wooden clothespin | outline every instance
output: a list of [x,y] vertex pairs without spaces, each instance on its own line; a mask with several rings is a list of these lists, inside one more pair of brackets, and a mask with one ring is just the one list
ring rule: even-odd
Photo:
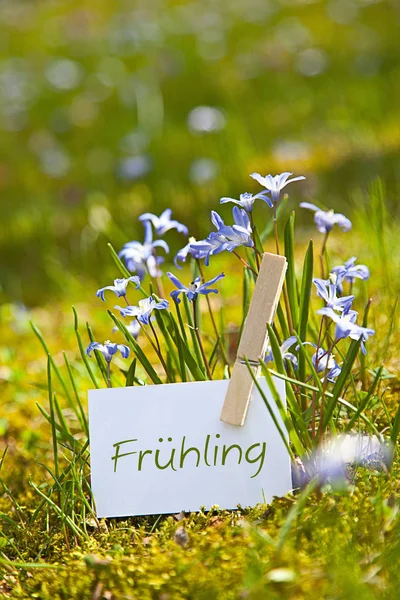
[[284,281],[287,266],[287,262],[284,256],[269,253],[265,253],[262,260],[252,299],[244,325],[236,359],[221,414],[220,419],[225,422],[235,425],[242,426],[245,421],[254,382],[243,357],[254,364],[253,370],[257,376],[260,369],[258,365],[260,359],[264,357],[268,341],[267,324],[271,324],[274,318]]

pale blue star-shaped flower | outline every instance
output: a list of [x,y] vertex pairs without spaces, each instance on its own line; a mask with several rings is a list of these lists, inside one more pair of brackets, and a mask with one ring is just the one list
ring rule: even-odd
[[214,211],[211,212],[211,220],[217,231],[210,233],[206,240],[201,241],[191,244],[191,248],[204,254],[205,264],[209,265],[210,256],[225,251],[231,252],[241,245],[248,247],[253,247],[252,231],[249,216],[245,210],[235,206],[232,210],[234,222],[232,226],[225,225],[224,221],[220,215]]
[[119,310],[121,315],[125,317],[136,317],[138,321],[144,324],[148,325],[150,321],[150,316],[153,310],[160,310],[168,308],[169,304],[167,300],[162,300],[158,301],[150,295],[148,298],[140,300],[138,303],[138,306],[128,306],[123,308],[119,306],[114,307]]
[[258,173],[252,173],[250,176],[263,186],[271,195],[272,201],[274,205],[279,201],[280,197],[281,190],[285,188],[287,185],[296,181],[304,180],[306,178],[304,176],[300,176],[288,179],[293,173],[285,172],[275,176],[270,175],[262,176]]
[[[188,244],[178,251],[174,259],[174,263],[177,268],[180,269],[183,267],[177,261],[185,262],[188,255],[190,255],[196,260],[204,259],[207,255],[209,251],[209,245],[204,249],[202,245],[205,243],[205,240],[198,242],[193,236],[189,240]],[[195,244],[201,244],[200,247],[195,246]]]
[[171,292],[170,296],[174,299],[178,305],[181,301],[179,297],[181,293],[185,294],[190,302],[197,300],[199,294],[206,295],[210,293],[218,293],[218,290],[208,287],[225,276],[223,272],[209,281],[202,284],[199,276],[188,286],[186,286],[179,281],[172,273],[168,272],[167,275],[172,282],[178,289]]
[[142,224],[144,224],[145,232],[143,244],[137,241],[127,242],[117,256],[124,259],[127,267],[131,272],[137,272],[141,281],[148,272],[151,277],[161,275],[157,265],[164,263],[164,258],[157,256],[155,249],[159,247],[163,248],[167,254],[170,249],[164,240],[159,240],[153,241],[151,222],[147,221]]
[[114,355],[119,351],[123,358],[128,358],[130,353],[129,347],[125,345],[113,343],[109,341],[107,341],[103,344],[96,342],[90,343],[86,351],[87,355],[90,356],[92,351],[96,350],[102,353],[105,359],[108,364],[110,363]]
[[159,217],[157,215],[150,213],[144,213],[139,217],[139,221],[144,222],[151,222],[155,230],[156,235],[161,236],[171,229],[176,229],[177,231],[186,235],[188,234],[188,228],[183,224],[175,220],[171,220],[172,210],[167,208]]
[[316,287],[317,291],[317,295],[325,301],[327,307],[339,311],[343,311],[346,307],[352,303],[355,297],[354,295],[351,295],[337,298],[337,293],[338,289],[336,283],[333,283],[330,279],[326,280],[317,278],[313,278],[313,282]]
[[375,330],[357,325],[355,322],[357,318],[358,314],[356,311],[350,310],[346,310],[340,315],[335,312],[332,308],[325,307],[317,311],[317,313],[327,316],[336,324],[335,339],[336,340],[349,337],[350,339],[357,340],[361,340],[361,347],[363,354],[366,354],[365,342],[375,333]]
[[[280,347],[280,351],[284,362],[288,361],[292,363],[296,371],[298,364],[298,359],[294,354],[289,351],[292,346],[296,344],[297,340],[296,336],[292,336],[285,340]],[[273,359],[272,349],[269,347],[265,355],[264,361],[268,364],[269,362],[273,362],[274,358]]]
[[244,209],[248,213],[252,212],[254,202],[258,199],[261,199],[267,203],[271,208],[273,205],[271,199],[262,192],[254,195],[250,193],[246,192],[241,194],[239,200],[228,197],[224,197],[220,199],[220,204],[229,203],[233,203]]
[[[311,344],[318,349],[317,350],[312,357],[312,362],[318,373],[324,372],[328,370],[326,377],[328,381],[334,382],[339,375],[341,371],[341,367],[337,363],[333,355],[329,353],[322,348],[317,348],[316,344]],[[316,360],[318,355],[318,361]]]
[[338,266],[333,268],[332,271],[337,277],[337,284],[340,294],[342,290],[342,282],[347,281],[352,284],[353,284],[356,278],[366,281],[370,277],[370,273],[368,267],[364,265],[355,265],[356,257],[353,257],[346,261],[344,265]]
[[350,220],[342,214],[336,213],[332,210],[324,211],[312,203],[302,202],[299,206],[315,212],[314,218],[318,231],[325,234],[329,233],[336,224],[338,225],[343,232],[348,232],[352,228],[352,224]]
[[96,296],[101,298],[102,301],[105,301],[104,293],[107,290],[114,292],[118,297],[126,297],[126,292],[129,282],[133,282],[136,286],[137,290],[140,286],[140,280],[138,276],[133,276],[128,278],[114,279],[114,285],[105,287],[100,289],[96,292]]
[[[128,325],[124,325],[128,331],[132,336],[135,339],[137,339],[139,335],[141,329],[140,325],[136,319],[132,321]],[[118,327],[114,326],[112,330],[113,333],[119,331]]]

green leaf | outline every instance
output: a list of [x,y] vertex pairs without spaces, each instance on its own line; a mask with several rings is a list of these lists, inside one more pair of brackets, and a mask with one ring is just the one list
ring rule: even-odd
[[196,334],[194,328],[193,314],[190,308],[190,304],[187,298],[187,294],[183,294],[183,303],[185,310],[189,326],[189,330],[191,335],[193,347],[196,355],[197,364],[201,365],[202,370],[206,373],[206,368]]
[[87,419],[86,414],[83,408],[78,391],[76,384],[69,361],[65,352],[63,352],[64,359],[67,369],[78,407],[79,411],[76,413],[80,421],[82,427],[87,436],[89,436],[89,431]]
[[281,328],[284,339],[288,339],[290,336],[290,334],[286,318],[283,310],[282,305],[283,300],[282,300],[278,303],[277,310],[277,315],[280,327]]
[[174,301],[175,306],[178,318],[180,328],[183,340],[184,340],[185,344],[189,343],[188,342],[186,331],[183,321],[181,312],[180,308],[180,304]]
[[332,396],[326,405],[324,414],[322,432],[324,432],[328,426],[336,405],[348,378],[350,372],[356,359],[361,344],[361,340],[354,341],[350,345],[348,351],[341,369],[341,372],[332,390]]
[[241,337],[244,325],[245,319],[246,319],[250,304],[252,295],[252,291],[253,285],[252,286],[253,279],[251,271],[248,269],[244,269],[243,274],[243,288],[242,311],[242,319],[239,336],[239,342]]
[[[292,416],[294,426],[298,435],[302,441],[304,447],[311,448],[312,444],[307,425],[300,410],[298,403],[291,384],[286,381],[286,389],[288,408]],[[272,327],[268,324],[267,326],[268,330],[269,340],[276,368],[279,373],[286,375],[286,373],[279,344],[274,331]]]
[[284,235],[285,254],[288,264],[286,275],[286,284],[289,301],[290,311],[292,318],[294,329],[298,330],[299,308],[297,284],[295,269],[294,246],[294,230],[295,212],[293,211],[289,218],[285,228]]
[[126,376],[126,387],[129,387],[134,385],[136,369],[137,360],[135,357],[131,363]]
[[[253,380],[254,384],[261,396],[268,410],[276,428],[291,459],[294,463],[295,458],[293,453],[288,442],[287,437],[280,424],[275,413],[262,389],[256,376],[254,372],[254,368],[251,367],[246,357],[244,357],[245,362]],[[276,403],[278,402],[279,395],[273,382],[270,376],[268,381],[267,380],[269,387],[271,383],[270,389],[273,397]]]
[[58,367],[55,362],[49,350],[39,329],[31,322],[30,323],[31,327],[41,343],[44,350],[59,381],[64,391],[66,397],[72,409],[76,409],[71,395]]
[[[313,243],[311,239],[309,243],[305,256],[303,267],[300,298],[299,315],[299,336],[301,341],[307,341],[307,336],[312,285],[313,275]],[[306,371],[306,362],[303,354],[301,353],[299,357],[298,377],[301,381],[305,381]],[[306,400],[303,395],[301,399],[303,410],[305,409]]]
[[54,408],[53,397],[52,381],[51,368],[51,360],[50,355],[48,355],[47,369],[48,392],[50,411],[50,422],[52,431],[52,435],[53,455],[56,473],[57,478],[59,473],[58,454],[58,446],[56,430],[56,425]]
[[376,374],[373,382],[365,396],[360,403],[358,408],[356,412],[351,419],[347,425],[345,430],[350,431],[356,421],[360,416],[367,408],[370,400],[375,389],[379,383],[381,379],[383,367],[382,365],[378,370]]
[[[317,387],[294,379],[290,377],[277,372],[269,368],[270,373],[274,376],[299,387],[312,391],[318,392],[319,390]],[[376,435],[380,435],[377,429],[371,421],[366,415],[361,412],[359,416],[371,429]],[[352,412],[356,413],[358,409],[353,405],[349,402],[339,397],[338,399],[338,403],[341,404],[352,411]],[[326,391],[324,396],[331,398],[333,397],[332,393]]]
[[[107,368],[105,360],[103,354],[97,350],[94,350],[94,355],[100,371],[103,377],[104,381],[107,386],[108,383],[108,379]],[[95,341],[92,330],[88,322],[87,321],[86,326],[87,330],[90,342],[91,342]]]
[[[265,378],[274,400],[277,406],[283,422],[295,449],[299,457],[302,456],[306,449],[301,441],[291,420],[288,415],[286,408],[276,388],[274,381],[266,364],[262,361],[260,361],[261,371]],[[291,458],[294,462],[294,457]]]
[[167,358],[171,361],[170,366],[168,370],[168,375],[172,381],[176,381],[175,370],[172,364],[172,360],[178,372],[180,370],[180,366],[179,357],[176,350],[176,346],[174,345],[174,341],[171,337],[170,330],[174,331],[174,327],[171,323],[170,319],[173,319],[173,315],[168,312],[164,311],[155,311],[157,323],[158,325],[164,340],[168,348],[168,354]]
[[188,347],[184,343],[182,339],[176,322],[174,322],[175,328],[175,334],[179,344],[180,344],[182,354],[185,362],[193,376],[196,381],[203,381],[207,379],[206,375],[199,367],[196,359],[192,355]]
[[305,256],[303,267],[300,299],[299,316],[299,336],[302,342],[307,340],[307,334],[310,302],[311,298],[312,283],[313,277],[313,243],[311,239],[309,243]]
[[100,387],[94,375],[89,363],[87,355],[84,349],[80,334],[78,328],[79,324],[78,323],[78,316],[75,307],[72,307],[73,312],[74,316],[74,328],[81,356],[87,371],[96,389]]
[[277,550],[279,553],[282,549],[285,543],[296,520],[301,513],[305,506],[308,498],[311,494],[316,488],[318,484],[318,480],[314,478],[300,494],[292,508],[291,508],[285,521],[279,532],[277,542]]
[[[118,255],[113,247],[111,243],[107,243],[111,256],[119,271],[120,271],[124,278],[128,278],[132,276],[132,273],[128,270],[120,259]],[[145,291],[142,287],[138,287],[139,290],[145,298],[149,295]],[[136,290],[136,286],[134,286],[135,288]],[[133,282],[132,285],[134,285]]]

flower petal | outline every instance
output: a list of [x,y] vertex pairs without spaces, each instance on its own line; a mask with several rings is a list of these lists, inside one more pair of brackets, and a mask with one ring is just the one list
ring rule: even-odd
[[301,202],[299,205],[300,207],[305,208],[311,210],[315,212],[322,210],[315,205],[311,203],[305,202]]

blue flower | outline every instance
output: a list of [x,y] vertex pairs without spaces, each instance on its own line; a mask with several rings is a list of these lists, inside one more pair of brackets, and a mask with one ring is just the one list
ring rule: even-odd
[[343,232],[347,232],[352,228],[352,224],[350,220],[343,215],[338,213],[336,214],[333,210],[325,211],[319,208],[315,205],[307,202],[300,203],[300,207],[305,208],[311,210],[315,212],[314,221],[316,225],[319,232],[327,234],[331,231],[335,224],[337,224]]
[[144,213],[139,217],[139,221],[144,222],[151,222],[154,227],[156,235],[161,236],[171,229],[176,229],[177,231],[186,235],[188,234],[188,228],[184,225],[175,220],[171,220],[172,210],[167,208],[159,217],[151,213]]
[[360,326],[355,323],[358,313],[352,310],[346,310],[340,316],[331,308],[325,307],[317,311],[317,313],[327,316],[336,324],[335,339],[336,340],[349,337],[350,339],[357,340],[361,340],[361,347],[363,354],[366,354],[365,343],[375,332],[373,329],[367,328]]
[[280,195],[281,190],[289,184],[293,182],[306,179],[304,176],[299,176],[291,179],[287,179],[294,173],[285,172],[275,176],[267,175],[264,177],[257,173],[252,173],[250,176],[263,186],[266,190],[266,191],[270,192],[273,204],[275,204],[279,201]]
[[[195,260],[203,259],[206,257],[209,251],[209,246],[208,244],[204,250],[203,244],[205,244],[205,240],[197,242],[193,236],[189,240],[188,244],[178,251],[174,259],[174,265],[179,269],[183,268],[178,264],[178,260],[179,261],[185,262],[188,255],[190,254]],[[196,246],[196,244],[200,244],[200,247]]]
[[153,235],[150,221],[144,222],[145,234],[143,244],[137,241],[128,242],[119,253],[119,258],[124,258],[127,268],[132,272],[137,272],[141,281],[147,272],[152,277],[157,277],[160,273],[158,265],[164,263],[164,258],[156,255],[156,248],[160,247],[164,249],[167,254],[170,249],[164,240],[157,240],[153,242]]
[[218,289],[211,289],[208,287],[225,276],[224,273],[222,273],[211,280],[202,284],[199,276],[188,287],[181,283],[172,273],[168,272],[167,275],[172,282],[178,289],[171,292],[171,296],[178,305],[180,301],[179,295],[182,293],[186,294],[188,300],[192,302],[196,300],[199,294],[206,295],[210,293],[218,293]]
[[252,212],[253,205],[256,199],[261,199],[267,203],[272,208],[273,204],[270,198],[261,192],[255,195],[247,192],[240,194],[240,201],[229,197],[224,197],[220,199],[220,204],[231,202],[237,205],[242,208],[248,213]]
[[313,278],[313,282],[317,289],[317,295],[325,301],[327,307],[339,311],[343,311],[346,307],[350,307],[355,297],[354,295],[345,296],[343,297],[337,298],[337,293],[338,289],[336,284],[329,279],[325,280],[317,278]]
[[[292,353],[288,351],[295,343],[296,345],[297,340],[296,336],[292,336],[285,340],[280,347],[280,350],[283,360],[292,362],[295,370],[297,369],[298,365],[298,358]],[[267,364],[274,360],[271,348],[269,348],[266,353],[264,360]]]
[[136,275],[131,277],[122,279],[114,279],[114,286],[107,286],[98,290],[96,293],[96,296],[101,298],[104,302],[105,300],[104,294],[107,289],[113,292],[119,297],[126,297],[126,290],[129,283],[131,280],[136,286],[137,290],[140,286],[140,279]]
[[[137,339],[139,335],[141,327],[137,320],[135,319],[129,324],[125,326],[128,331],[132,336],[135,339]],[[115,326],[112,330],[113,333],[119,331],[118,327]]]
[[235,206],[232,210],[232,214],[234,219],[234,224],[231,226],[227,226],[219,214],[214,211],[211,212],[211,220],[217,231],[210,233],[206,240],[196,242],[190,245],[190,248],[197,252],[202,253],[205,259],[205,264],[208,265],[211,255],[217,254],[226,250],[230,252],[234,251],[237,247],[243,245],[247,247],[253,247],[252,232],[250,220],[246,211]]
[[337,286],[340,294],[342,290],[342,282],[347,281],[354,284],[355,279],[358,278],[365,281],[365,280],[369,279],[370,275],[369,269],[364,265],[355,265],[356,257],[353,257],[346,261],[344,265],[338,266],[333,268],[332,271],[337,277]]
[[95,342],[90,343],[86,351],[87,355],[90,356],[92,351],[96,350],[102,353],[107,363],[111,362],[113,356],[119,351],[120,351],[122,358],[128,358],[130,351],[129,347],[125,345],[113,343],[109,341],[107,341],[103,344]]
[[[312,357],[312,362],[318,373],[328,371],[326,377],[328,381],[334,382],[339,375],[341,371],[341,367],[337,363],[334,358],[333,354],[330,354],[322,348],[317,348],[316,344],[312,344],[317,350]],[[318,361],[316,360],[318,355]]]
[[160,300],[159,302],[150,295],[148,298],[140,300],[138,303],[138,306],[128,306],[124,308],[117,306],[114,307],[119,310],[121,315],[125,317],[136,317],[138,321],[144,324],[148,325],[150,320],[150,316],[153,310],[160,310],[168,308],[169,304],[167,300]]

